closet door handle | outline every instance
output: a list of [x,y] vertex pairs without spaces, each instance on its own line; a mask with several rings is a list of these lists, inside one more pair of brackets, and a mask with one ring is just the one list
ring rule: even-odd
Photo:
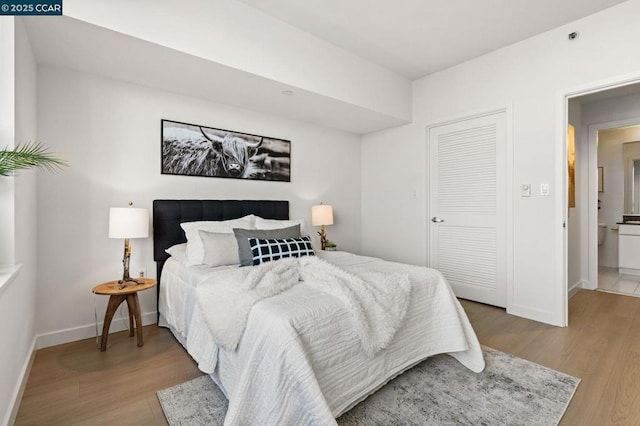
[[431,220],[434,223],[440,223],[444,222],[444,219],[443,219],[436,217],[432,217]]

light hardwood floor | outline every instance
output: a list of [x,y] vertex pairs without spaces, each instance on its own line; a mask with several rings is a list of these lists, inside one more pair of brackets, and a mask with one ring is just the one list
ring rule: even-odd
[[463,300],[463,305],[482,344],[501,350],[582,379],[580,384],[560,424],[565,425],[640,425],[640,298],[594,291],[581,290],[571,299],[569,305],[569,327],[559,328],[508,315],[500,309]]
[[168,330],[154,325],[144,327],[144,346],[138,349],[135,337],[130,338],[127,331],[109,335],[107,351],[102,352],[97,348],[95,338],[39,350],[36,355],[17,417],[15,425],[167,425],[155,392],[202,375],[195,363]]
[[[504,351],[580,378],[582,381],[560,425],[640,425],[640,298],[590,291],[580,291],[570,301],[570,327],[558,328],[508,315],[501,309],[467,301],[461,301],[482,344]],[[80,424],[103,425],[166,425],[165,420],[155,394],[159,390],[201,375],[193,361],[167,330],[151,326],[145,328],[145,346],[136,348],[135,338],[129,338],[125,332],[111,335],[109,341],[111,345],[106,352],[97,351],[94,340],[86,340],[38,351],[17,418],[16,425],[67,425]]]

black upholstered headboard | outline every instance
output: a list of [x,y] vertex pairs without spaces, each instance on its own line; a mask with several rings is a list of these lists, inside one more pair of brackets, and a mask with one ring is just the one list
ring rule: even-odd
[[159,286],[163,264],[169,255],[164,251],[173,245],[186,242],[186,238],[183,230],[180,226],[181,222],[202,221],[213,221],[234,219],[253,214],[268,219],[275,219],[284,220],[289,219],[289,201],[258,200],[153,200],[153,222],[154,256],[157,266],[157,280]]

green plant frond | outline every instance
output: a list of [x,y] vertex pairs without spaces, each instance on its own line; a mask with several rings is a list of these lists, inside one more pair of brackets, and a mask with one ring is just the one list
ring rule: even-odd
[[65,161],[57,158],[40,142],[30,142],[16,146],[13,150],[7,148],[0,150],[0,176],[7,176],[12,174],[17,170],[35,167],[49,171],[55,172],[60,170],[68,165]]

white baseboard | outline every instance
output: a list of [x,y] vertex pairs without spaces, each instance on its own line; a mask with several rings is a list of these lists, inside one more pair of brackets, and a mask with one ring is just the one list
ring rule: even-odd
[[[37,335],[37,349],[39,349],[62,344],[96,337],[96,326],[94,323],[85,325]],[[115,314],[110,327],[110,334],[128,329],[128,316],[124,316],[124,320],[120,315]],[[157,322],[157,311],[141,314],[143,326],[154,324]],[[97,324],[98,331],[98,335],[102,334],[103,321]]]
[[618,270],[620,274],[632,275],[636,276],[640,276],[640,270],[636,269],[628,268],[623,268],[619,267]]
[[564,326],[558,320],[554,312],[533,308],[526,306],[518,305],[514,304],[507,307],[507,313],[510,314],[528,319],[552,325],[559,326]]
[[580,280],[571,286],[570,285],[568,292],[568,299],[570,299],[580,290],[585,288],[585,286],[586,282],[584,280]]
[[10,408],[6,414],[2,424],[5,425],[13,425],[16,419],[22,398],[35,357],[36,349],[36,338],[35,336],[30,347],[29,355],[25,361],[21,370],[18,382],[16,384],[9,406]]

